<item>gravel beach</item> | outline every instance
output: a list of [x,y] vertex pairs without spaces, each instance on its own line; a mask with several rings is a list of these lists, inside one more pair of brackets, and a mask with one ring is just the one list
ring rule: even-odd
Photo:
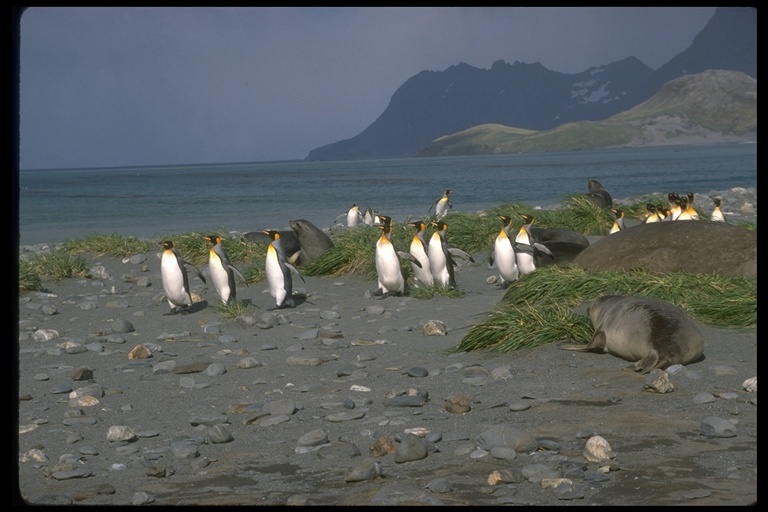
[[[457,260],[458,298],[374,297],[375,282],[359,276],[308,277],[293,284],[307,295],[295,308],[275,310],[265,282],[238,286],[238,297],[254,305],[252,315],[226,320],[214,307],[217,297],[209,278],[206,286],[190,271],[190,283],[200,299],[187,314],[169,315],[160,280],[160,261],[154,252],[121,259],[88,256],[90,277],[43,282],[45,291],[19,295],[18,376],[18,501],[39,505],[566,505],[749,505],[757,502],[757,452],[756,329],[722,329],[699,324],[705,339],[705,360],[645,376],[626,370],[627,362],[612,356],[564,351],[557,344],[500,355],[481,353],[448,354],[473,325],[490,313],[505,293],[492,282],[486,254],[475,254],[475,263]],[[751,209],[742,207],[749,197],[729,208],[756,213],[756,196]]]

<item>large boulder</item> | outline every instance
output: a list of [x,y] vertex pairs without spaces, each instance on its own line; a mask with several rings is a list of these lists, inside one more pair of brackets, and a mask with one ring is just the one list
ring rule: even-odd
[[757,278],[757,255],[756,232],[728,224],[703,220],[687,220],[636,225],[593,242],[575,257],[573,263],[587,270],[596,271],[621,271],[639,269],[655,272],[681,272]]

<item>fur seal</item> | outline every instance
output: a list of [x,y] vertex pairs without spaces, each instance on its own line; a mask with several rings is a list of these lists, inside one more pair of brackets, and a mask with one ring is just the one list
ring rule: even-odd
[[289,224],[298,239],[300,250],[298,258],[298,265],[302,266],[310,264],[315,261],[327,251],[335,246],[330,237],[320,229],[309,221],[302,219],[289,220]]
[[[296,234],[293,230],[279,230],[278,232],[280,236],[281,242],[289,261],[295,263],[298,258],[301,249],[298,236]],[[267,247],[271,242],[270,237],[262,231],[255,231],[253,232],[247,232],[243,234],[243,238],[249,241],[260,244]]]
[[586,345],[565,345],[563,349],[589,352],[606,353],[631,361],[637,361],[627,368],[638,372],[647,373],[654,369],[663,369],[676,364],[688,364],[701,359],[704,349],[704,340],[702,334],[688,315],[682,310],[667,302],[647,297],[636,296],[605,295],[593,301],[589,307],[588,315],[595,329],[594,338]]
[[597,206],[604,208],[609,208],[613,206],[613,200],[611,195],[599,181],[591,178],[587,183],[589,192],[587,195]]

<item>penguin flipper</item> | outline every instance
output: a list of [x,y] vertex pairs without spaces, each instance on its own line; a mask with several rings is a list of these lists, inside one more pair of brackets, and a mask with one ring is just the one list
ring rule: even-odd
[[447,250],[453,255],[468,260],[474,264],[474,260],[469,254],[462,250],[458,248],[454,247],[451,247]]
[[552,252],[544,245],[540,243],[536,242],[532,245],[539,251],[547,255],[554,260],[555,258]]
[[207,283],[205,278],[197,267],[193,264],[183,260],[181,262],[192,267],[195,271],[197,275],[202,282],[207,284]]
[[292,265],[289,263],[285,262],[284,265],[291,271],[299,277],[302,281],[306,283],[305,279],[304,278],[297,268]]
[[235,273],[240,277],[246,286],[247,287],[249,286],[247,282],[247,281],[242,274],[234,265],[230,264],[227,266]]
[[337,224],[339,220],[343,218],[346,218],[347,214],[347,212],[345,212],[336,217],[335,221],[334,219],[334,225],[336,222]]
[[411,262],[415,264],[417,267],[422,268],[422,263],[414,256],[411,253],[403,251],[396,251],[398,255],[402,258]]

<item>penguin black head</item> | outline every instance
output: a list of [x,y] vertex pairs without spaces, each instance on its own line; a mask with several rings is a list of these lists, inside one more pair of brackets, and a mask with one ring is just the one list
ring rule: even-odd
[[675,205],[680,198],[680,197],[677,193],[673,192],[672,192],[668,194],[668,199],[670,203],[670,204]]
[[415,228],[417,231],[421,231],[425,229],[425,224],[423,221],[419,220],[418,221],[410,222],[409,225]]
[[208,235],[202,237],[215,245],[221,243],[222,239],[220,236],[216,235]]
[[444,195],[447,196],[453,191],[449,189],[447,189],[444,191]]
[[278,231],[274,230],[262,230],[262,234],[263,233],[270,237],[270,239],[274,241],[280,239],[280,235]]
[[521,217],[526,225],[530,225],[533,224],[534,220],[535,219],[531,216],[527,214],[520,214]]
[[657,209],[657,208],[654,204],[650,203],[648,203],[646,207],[648,213],[652,215],[656,213]]
[[512,218],[508,216],[504,215],[501,215],[497,217],[501,220],[502,220],[504,226],[507,226],[511,224],[512,220]]
[[686,193],[688,204],[693,205],[694,201],[694,195],[692,192],[688,192]]
[[441,221],[432,221],[431,224],[432,225],[436,227],[437,231],[442,231],[447,229],[447,225],[445,222]]
[[710,196],[715,206],[719,208],[720,206],[721,208],[721,199],[716,197],[712,197]]
[[168,240],[160,242],[164,249],[173,249],[174,245],[172,241]]
[[615,215],[617,219],[624,216],[624,214],[623,210],[620,209],[610,208],[610,211]]

